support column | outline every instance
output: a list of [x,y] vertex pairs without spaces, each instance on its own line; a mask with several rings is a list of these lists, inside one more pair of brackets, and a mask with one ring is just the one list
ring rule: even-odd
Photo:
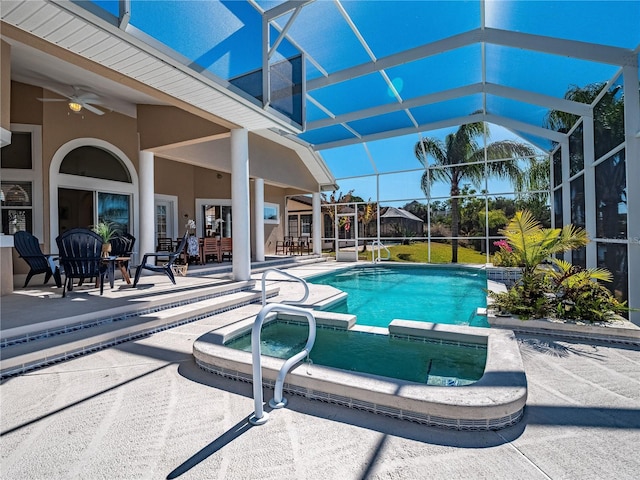
[[[569,177],[570,173],[569,145],[568,136],[561,143],[561,153],[562,197],[563,225],[555,225],[555,228],[560,228],[571,223],[571,198]],[[564,252],[564,260],[571,262],[572,260],[571,255],[571,251]]]
[[597,268],[597,245],[595,239],[597,235],[596,222],[596,216],[597,212],[596,203],[595,168],[592,164],[595,162],[594,139],[594,130],[593,117],[584,117],[583,118],[583,141],[584,163],[585,221],[585,229],[591,241],[586,245],[586,268]]
[[254,226],[255,230],[254,234],[255,242],[255,261],[260,262],[265,261],[264,244],[264,179],[260,178],[256,178],[254,181]]
[[249,280],[251,276],[250,229],[250,202],[249,179],[248,134],[247,129],[232,129],[231,134],[231,160],[232,172],[231,181],[233,225],[232,238],[233,246],[232,267],[233,279],[237,281]]
[[321,202],[321,196],[320,192],[314,192],[312,196],[312,234],[313,254],[318,255],[322,255],[322,225]]
[[154,153],[146,151],[139,151],[139,212],[139,228],[137,244],[137,249],[138,255],[134,260],[136,264],[140,263],[142,256],[145,252],[155,252],[155,240],[154,236],[155,226],[154,197]]
[[[627,215],[628,235],[629,242],[628,247],[628,265],[629,307],[640,310],[640,296],[634,293],[640,284],[640,187],[638,187],[638,179],[640,175],[640,110],[638,106],[640,102],[638,87],[638,64],[623,67],[624,95],[624,113],[626,154]],[[640,311],[635,311],[630,313],[629,319],[640,327]]]

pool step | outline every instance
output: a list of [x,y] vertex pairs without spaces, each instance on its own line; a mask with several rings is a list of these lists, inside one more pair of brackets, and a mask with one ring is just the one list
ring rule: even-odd
[[[163,306],[156,305],[152,310],[136,312],[126,312],[120,317],[105,318],[88,323],[77,323],[68,325],[66,330],[55,333],[51,331],[32,332],[30,341],[14,342],[1,349],[0,378],[16,375],[115,345],[173,327],[198,320],[223,312],[261,301],[261,291],[253,289],[254,281],[228,283],[226,290],[218,288],[199,289],[191,299],[179,294],[181,299],[171,298],[172,302]],[[268,297],[276,296],[280,290],[276,287],[268,287],[267,292]]]
[[224,295],[238,291],[250,290],[256,285],[254,280],[246,281],[223,281],[202,285],[191,286],[184,288],[174,288],[141,297],[131,297],[126,303],[74,315],[64,314],[50,320],[34,323],[28,323],[12,328],[6,328],[0,331],[0,349],[19,343],[29,342],[44,336],[50,336],[68,332],[122,319],[132,316],[137,316],[196,301]]

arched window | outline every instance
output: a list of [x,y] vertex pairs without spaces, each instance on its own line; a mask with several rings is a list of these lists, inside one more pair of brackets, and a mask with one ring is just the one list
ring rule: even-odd
[[64,145],[54,154],[50,168],[51,180],[51,241],[55,242],[55,237],[67,229],[78,227],[90,228],[99,222],[106,221],[116,223],[121,231],[135,234],[134,219],[136,212],[138,180],[135,168],[124,152],[113,145],[99,139],[91,138],[83,138],[73,140]]
[[131,175],[120,159],[110,152],[104,149],[93,146],[81,146],[69,152],[64,158],[60,167],[60,173],[110,180],[121,182],[132,183]]

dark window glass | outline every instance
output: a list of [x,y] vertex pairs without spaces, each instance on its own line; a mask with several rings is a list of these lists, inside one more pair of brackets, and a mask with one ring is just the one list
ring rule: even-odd
[[1,190],[0,196],[2,207],[21,206],[32,206],[32,182],[1,182],[0,186]]
[[2,214],[2,233],[11,235],[19,231],[33,232],[32,213],[32,182],[1,182],[0,187],[0,194]]
[[31,133],[27,132],[12,132],[11,139],[11,144],[5,146],[1,148],[1,168],[6,169],[32,169]]
[[558,149],[553,156],[553,167],[554,183],[554,187],[559,186],[562,182],[562,168],[561,153],[561,149]]
[[596,237],[601,238],[627,238],[627,218],[626,173],[625,151],[622,150],[601,163],[595,168],[596,200]]
[[58,188],[58,204],[59,234],[68,229],[80,227],[83,228],[89,228],[97,222],[94,216],[95,212],[94,207],[95,193],[92,191],[76,189]]
[[123,233],[130,231],[130,204],[129,195],[104,193],[99,192],[98,195],[98,221],[100,222],[104,221],[116,224],[117,228]]
[[[302,74],[302,55],[296,55],[292,57],[272,63],[269,67],[270,77],[270,107],[297,123],[303,126],[302,106],[303,102],[302,93],[303,89]],[[229,79],[230,83],[262,102],[263,100],[262,70],[260,69]]]
[[628,269],[627,248],[627,244],[622,244],[602,243],[598,242],[597,247],[598,267],[605,268],[611,272],[613,276],[613,282],[605,284],[619,300],[628,300]]
[[291,119],[299,125],[303,125],[302,110],[302,55],[297,55],[293,57],[270,65],[271,106],[276,110]]
[[554,228],[561,228],[563,225],[563,220],[562,197],[562,188],[554,191]]
[[298,215],[289,215],[288,218],[288,228],[289,236],[291,236],[295,237],[299,236],[298,225]]
[[584,268],[586,268],[586,247],[582,247],[571,252],[572,256],[572,264]]
[[262,82],[262,70],[260,69],[229,79],[229,82],[243,91],[247,93],[261,102],[263,101],[262,90],[263,87]]
[[131,183],[131,179],[128,170],[116,156],[106,150],[92,146],[83,146],[73,150],[66,155],[60,167],[60,173],[90,177],[129,183]]
[[584,169],[584,156],[583,133],[583,127],[581,122],[570,136],[569,139],[570,165],[570,176],[574,176],[579,172]]
[[624,109],[623,86],[622,74],[615,83],[600,100],[594,108],[594,142],[595,158],[598,159],[619,145],[624,142]]
[[584,186],[584,176],[580,176],[572,181],[570,185],[571,207],[571,222],[574,226],[585,228],[585,209]]
[[324,217],[324,231],[323,236],[326,238],[333,238],[334,236],[334,226],[331,215],[327,214],[324,214],[323,219]]
[[311,235],[312,225],[312,215],[310,214],[304,214],[300,216],[301,228],[301,235]]
[[32,210],[28,209],[24,209],[2,208],[2,232],[8,235],[12,235],[19,231],[24,231],[33,232]]

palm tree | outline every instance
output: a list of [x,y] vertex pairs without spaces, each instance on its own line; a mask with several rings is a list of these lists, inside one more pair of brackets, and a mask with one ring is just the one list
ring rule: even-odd
[[[486,132],[483,121],[460,126],[456,132],[448,135],[443,142],[436,138],[424,138],[415,145],[414,153],[418,159],[426,168],[421,180],[421,188],[428,197],[430,188],[435,181],[443,181],[450,184],[452,249],[452,263],[457,263],[459,224],[459,199],[461,182],[466,181],[480,188],[481,182],[485,177],[485,148],[487,161],[508,158],[512,160],[486,163],[487,174],[521,183],[522,173],[514,159],[531,157],[536,154],[531,146],[510,140],[504,140],[491,143],[484,148],[476,140]],[[428,156],[434,159],[434,164],[428,164]],[[487,137],[490,132],[486,129]]]
[[589,241],[586,231],[571,224],[565,225],[561,228],[543,228],[539,221],[535,220],[531,213],[525,210],[517,212],[506,227],[499,232],[505,236],[509,248],[506,250],[514,263],[521,266],[522,276],[518,283],[505,292],[489,294],[493,301],[496,309],[519,315],[522,319],[543,317],[551,315],[561,318],[579,318],[594,321],[605,321],[628,311],[626,304],[618,301],[609,290],[597,281],[610,282],[613,277],[608,270],[600,268],[583,269],[553,256],[558,253],[584,247]]
[[522,283],[526,285],[531,283],[536,275],[540,273],[541,269],[546,273],[547,269],[540,267],[544,262],[551,259],[554,254],[583,247],[587,244],[589,240],[586,231],[571,224],[565,225],[561,228],[543,228],[540,223],[527,211],[518,211],[508,224],[500,232],[506,239],[511,248],[518,265],[522,265]]

